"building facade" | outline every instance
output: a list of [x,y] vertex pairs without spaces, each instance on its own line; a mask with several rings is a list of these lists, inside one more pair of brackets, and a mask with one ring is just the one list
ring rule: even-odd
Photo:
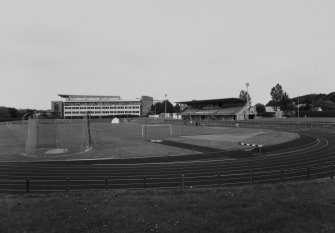
[[237,98],[228,98],[226,99],[199,100],[180,102],[178,103],[185,106],[181,112],[182,117],[184,120],[197,121],[211,120],[226,121],[241,120],[254,119],[254,108],[251,107],[249,102],[245,100]]
[[52,101],[51,104],[51,111],[53,116],[57,118],[62,118],[64,115],[64,103],[61,101]]
[[148,116],[151,110],[151,106],[152,106],[154,102],[153,97],[147,96],[142,96],[141,99],[141,107],[142,113],[141,111],[141,116]]
[[136,99],[130,100],[121,99],[120,96],[108,96],[86,95],[71,95],[59,94],[63,101],[52,101],[52,109],[54,114],[62,118],[70,118],[81,117],[88,114],[94,117],[106,117],[129,116],[142,116],[147,114],[150,110],[152,100],[150,105],[150,99],[148,96],[144,96],[140,99]]

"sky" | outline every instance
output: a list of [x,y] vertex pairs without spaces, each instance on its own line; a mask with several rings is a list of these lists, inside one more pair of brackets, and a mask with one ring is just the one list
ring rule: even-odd
[[253,104],[260,103],[266,104],[270,99],[270,89],[279,82],[290,97],[313,93],[329,93],[335,91],[335,0],[282,0],[278,1],[260,0],[205,0],[171,0],[167,1],[155,0],[97,0],[0,0],[0,106],[23,108],[50,109],[52,100],[60,100],[57,94],[118,95],[125,99],[134,99],[146,95],[163,100],[166,93],[170,102],[237,97],[241,91],[246,89],[246,83],[250,83],[249,90]]

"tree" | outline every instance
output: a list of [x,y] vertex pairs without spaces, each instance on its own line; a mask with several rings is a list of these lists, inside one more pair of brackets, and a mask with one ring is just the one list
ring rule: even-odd
[[177,103],[174,107],[174,113],[180,113],[180,105],[178,104]]
[[249,93],[243,90],[241,90],[239,96],[239,98],[247,101],[249,99],[250,101],[250,95],[248,94]]
[[333,93],[329,93],[327,96],[327,100],[329,100],[335,103],[335,92],[331,92]]
[[[152,105],[151,108],[151,112],[155,114],[158,114],[165,113],[165,99],[164,101],[155,103],[155,105]],[[172,113],[174,112],[174,108],[172,104],[172,103],[167,100],[166,101],[166,112],[168,113]]]
[[262,104],[261,103],[257,103],[255,106],[255,109],[258,115],[260,115],[265,112],[265,106]]
[[321,107],[323,111],[324,110],[335,110],[335,105],[333,101],[329,100],[318,100],[317,102],[316,100],[316,105],[317,107]]
[[273,106],[275,111],[276,111],[278,106],[280,105],[280,101],[282,100],[283,95],[283,91],[282,87],[279,83],[274,87],[272,88],[270,94],[274,104],[274,106]]
[[305,100],[304,98],[304,103],[307,104],[312,104],[313,102],[312,98],[310,96],[306,96]]
[[271,100],[264,106],[269,106],[273,107],[275,104],[276,103],[272,100]]
[[291,98],[290,100],[288,93],[287,95],[287,92],[284,92],[281,99],[279,103],[280,105],[281,110],[284,111],[289,110],[289,107],[292,102]]
[[21,115],[19,111],[15,108],[8,108],[8,110],[10,113],[10,117],[13,118],[21,118]]
[[245,101],[249,101],[249,103],[251,99],[249,93],[247,91],[241,90],[239,96],[239,98],[245,100]]
[[10,116],[10,110],[9,112],[8,108],[4,107],[0,107],[0,118],[8,119],[12,116]]

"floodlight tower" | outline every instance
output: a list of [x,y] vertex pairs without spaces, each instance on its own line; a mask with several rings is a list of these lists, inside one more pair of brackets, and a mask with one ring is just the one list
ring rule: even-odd
[[167,95],[166,93],[165,95],[165,116],[166,118],[167,110],[167,97],[166,99]]
[[298,97],[298,121],[300,124],[300,114],[299,113],[300,107],[299,104],[300,106],[299,101],[299,95]]
[[247,88],[246,94],[247,102],[250,108],[249,96],[250,97],[249,93],[248,92],[249,83],[244,84],[246,85],[246,90]]

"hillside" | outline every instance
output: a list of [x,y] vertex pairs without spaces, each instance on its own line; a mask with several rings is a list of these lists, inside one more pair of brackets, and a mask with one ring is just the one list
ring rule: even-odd
[[299,97],[299,103],[302,104],[316,104],[320,102],[329,101],[330,101],[333,103],[335,103],[335,92],[332,92],[328,94],[309,94],[301,96],[296,96],[298,97],[291,98],[292,101],[297,103]]

